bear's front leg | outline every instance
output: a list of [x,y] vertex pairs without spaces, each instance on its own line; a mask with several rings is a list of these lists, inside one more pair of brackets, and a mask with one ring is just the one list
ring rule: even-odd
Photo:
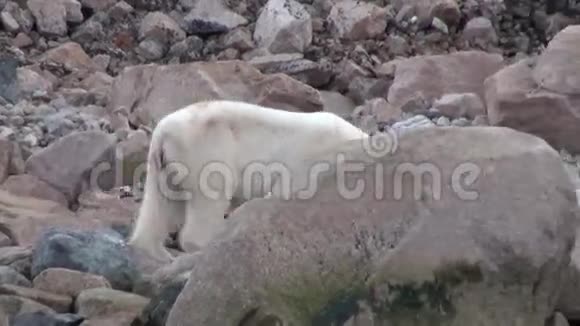
[[182,250],[189,253],[199,250],[212,240],[217,234],[225,230],[227,220],[223,217],[227,212],[230,205],[230,201],[226,199],[220,199],[216,200],[203,197],[190,201],[187,205],[187,210],[185,220],[179,235],[179,244]]

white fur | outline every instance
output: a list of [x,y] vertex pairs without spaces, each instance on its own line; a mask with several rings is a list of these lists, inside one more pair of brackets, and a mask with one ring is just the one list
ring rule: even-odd
[[[274,187],[253,193],[248,197],[244,197],[241,188],[243,170],[252,162],[262,162],[267,165],[273,162],[282,163],[292,171],[292,184],[300,184],[295,179],[307,180],[308,169],[302,166],[305,158],[322,148],[326,148],[348,140],[359,139],[369,136],[337,115],[326,112],[303,113],[267,108],[247,103],[230,101],[213,101],[196,103],[165,116],[153,130],[148,157],[147,174],[143,200],[133,233],[129,244],[145,250],[151,255],[160,259],[172,259],[171,254],[164,248],[163,243],[171,228],[183,222],[179,237],[180,246],[185,251],[192,251],[205,245],[219,232],[225,228],[227,221],[224,216],[233,200],[247,200],[257,197],[277,195],[275,182]],[[170,162],[178,162],[188,170],[188,176],[180,187],[192,192],[192,198],[186,201],[173,200],[165,196],[160,190],[157,183],[163,175],[161,170]],[[220,176],[215,175],[210,179],[212,189],[219,188],[221,199],[214,200],[199,191],[199,176],[205,165],[213,161],[219,162],[233,172],[232,187],[226,189]]]

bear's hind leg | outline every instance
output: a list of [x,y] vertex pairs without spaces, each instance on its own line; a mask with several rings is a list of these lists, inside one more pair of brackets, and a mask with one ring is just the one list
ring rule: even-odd
[[203,247],[213,239],[218,234],[224,230],[228,221],[224,216],[227,212],[230,205],[230,199],[222,198],[216,200],[208,198],[201,198],[187,202],[186,215],[185,220],[179,235],[179,244],[182,250],[186,252],[193,252]]

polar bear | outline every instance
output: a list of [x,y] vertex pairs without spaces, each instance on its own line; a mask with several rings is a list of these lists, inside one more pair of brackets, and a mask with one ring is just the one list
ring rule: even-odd
[[[202,247],[224,229],[228,220],[224,217],[234,201],[243,202],[256,197],[273,196],[288,196],[288,191],[281,190],[280,174],[273,173],[269,185],[263,175],[258,174],[258,179],[247,179],[249,168],[272,167],[285,167],[291,174],[293,191],[308,178],[308,167],[303,166],[305,159],[322,148],[335,146],[341,142],[368,137],[366,133],[337,115],[327,112],[296,112],[276,109],[243,102],[219,100],[195,103],[178,110],[162,118],[152,132],[147,162],[147,170],[143,198],[129,245],[143,250],[153,257],[162,260],[172,260],[173,256],[164,247],[164,241],[173,227],[178,229],[178,243],[183,251],[190,252]],[[294,182],[300,178],[302,182]]]

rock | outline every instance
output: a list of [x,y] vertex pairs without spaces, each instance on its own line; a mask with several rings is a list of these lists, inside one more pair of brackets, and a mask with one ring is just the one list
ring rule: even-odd
[[328,84],[333,76],[332,65],[328,61],[314,62],[306,59],[296,58],[294,55],[280,54],[271,56],[257,57],[248,61],[265,74],[283,73],[290,76],[299,81],[314,87],[320,87]]
[[5,266],[0,266],[0,284],[5,285],[15,285],[23,287],[32,287],[31,282],[24,276],[11,267]]
[[161,38],[165,40],[169,45],[183,40],[186,38],[186,34],[176,22],[169,16],[161,12],[153,12],[147,14],[143,19],[139,28],[139,40],[143,40],[152,37],[157,39]]
[[92,42],[98,41],[105,37],[105,31],[102,23],[94,19],[90,19],[85,22],[78,27],[71,36],[71,40],[81,45],[86,45]]
[[[236,325],[257,315],[264,317],[251,324],[286,324],[307,325],[340,324],[357,314],[358,302],[373,307],[374,322],[398,325],[422,325],[427,320],[445,325],[468,325],[476,318],[479,325],[542,325],[554,310],[554,297],[564,284],[563,271],[570,259],[577,214],[574,192],[557,152],[540,138],[506,128],[488,127],[466,128],[427,128],[410,132],[399,138],[397,150],[381,157],[378,152],[369,152],[357,140],[333,150],[311,162],[335,162],[337,153],[343,153],[346,161],[338,167],[333,163],[327,174],[319,175],[317,191],[298,192],[292,200],[258,199],[245,203],[230,216],[233,222],[221,238],[199,252],[195,258],[189,279],[167,317],[167,326],[211,325]],[[417,183],[423,173],[413,174],[415,178],[401,178],[401,164],[421,169],[442,182]],[[353,167],[357,170],[337,182],[335,171],[339,168]],[[387,183],[376,181],[377,166],[385,179]],[[461,174],[467,176],[467,187],[458,183]]]
[[538,89],[538,84],[533,80],[532,70],[526,61],[520,61],[505,68],[488,78],[485,82],[486,90],[485,101],[487,105],[488,120],[491,125],[509,127],[521,131],[531,133],[544,139],[558,150],[564,148],[574,154],[580,152],[580,112],[575,104],[575,100],[569,98],[565,95],[546,90]]
[[0,295],[15,295],[35,301],[45,305],[57,312],[62,313],[69,312],[73,302],[73,299],[69,296],[54,294],[33,288],[7,284],[2,284],[0,287]]
[[356,106],[352,100],[338,92],[328,91],[320,91],[323,102],[324,107],[323,111],[330,112],[334,113],[344,118],[350,116],[354,110]]
[[69,23],[76,23],[74,24],[82,23],[84,20],[84,16],[81,10],[82,6],[80,2],[76,0],[62,0],[66,9],[66,21]]
[[546,326],[570,326],[567,319],[566,318],[562,313],[558,312],[556,312],[550,319],[550,320],[546,322]]
[[39,60],[43,63],[51,63],[63,66],[67,71],[76,71],[88,74],[97,70],[97,68],[92,60],[78,43],[69,41],[45,52]]
[[115,21],[122,21],[127,17],[132,14],[135,10],[131,5],[124,1],[122,1],[117,2],[111,7],[108,9],[109,17]]
[[390,3],[399,11],[406,7],[410,8],[409,10],[415,14],[419,28],[425,27],[430,25],[434,18],[437,18],[444,22],[447,26],[454,26],[458,24],[461,18],[461,13],[458,1],[454,0],[436,0],[432,1],[420,0],[395,0]]
[[463,93],[461,94],[453,93],[443,95],[442,97],[434,101],[433,106],[436,109],[444,115],[451,118],[458,118],[465,117],[469,119],[473,119],[479,115],[485,115],[486,113],[484,104],[479,96],[474,93]]
[[383,98],[376,98],[374,99],[365,101],[363,105],[356,107],[351,116],[353,124],[368,132],[375,132],[381,129],[385,125],[390,125],[401,119],[402,115],[401,111],[389,105],[389,103]]
[[75,308],[78,314],[85,316],[89,319],[94,319],[101,318],[121,313],[136,317],[140,314],[143,309],[149,303],[150,299],[134,294],[106,288],[95,288],[85,290],[79,294],[75,303]]
[[220,33],[224,33],[237,27],[248,23],[248,20],[242,16],[228,9],[221,0],[198,0],[192,8],[190,12],[184,17],[184,21],[186,32],[196,35],[203,35]]
[[348,88],[355,78],[359,77],[370,78],[372,77],[370,73],[365,69],[360,66],[351,60],[344,59],[337,65],[337,69],[338,73],[334,78],[333,89],[340,92],[344,92],[348,91]]
[[0,232],[0,247],[3,247],[12,246],[15,244],[11,238],[4,232]]
[[3,57],[0,53],[0,97],[10,102],[15,103],[18,101],[20,94],[20,89],[18,83],[18,77],[17,75],[18,61],[16,57],[4,55]]
[[33,40],[26,34],[22,32],[19,32],[15,37],[12,42],[12,45],[19,48],[26,48],[31,46],[34,45],[34,40]]
[[296,52],[303,53],[312,41],[312,27],[311,16],[301,3],[294,0],[268,0],[257,19],[253,36],[258,46],[268,50],[271,54],[284,53],[291,53]]
[[79,131],[67,135],[57,140],[42,150],[31,155],[26,162],[26,173],[37,177],[50,185],[65,195],[69,203],[75,202],[83,187],[108,187],[101,181],[106,179],[106,172],[99,171],[99,164],[111,161],[116,141],[112,135],[99,131]]
[[31,249],[26,247],[11,246],[9,247],[0,247],[0,265],[5,266],[9,266],[22,259],[27,259],[31,257],[32,253]]
[[102,276],[88,273],[85,273],[74,270],[62,268],[47,268],[36,276],[33,281],[34,288],[45,291],[57,294],[69,296],[75,298],[84,290],[95,288],[112,288],[108,280]]
[[4,182],[8,177],[10,173],[11,163],[14,150],[14,146],[12,142],[8,140],[4,139],[0,139],[0,183]]
[[348,87],[347,96],[351,98],[356,104],[360,105],[366,101],[372,99],[379,97],[386,98],[389,92],[392,83],[389,79],[355,76],[351,81]]
[[532,71],[533,78],[536,83],[546,90],[559,94],[572,96],[580,94],[580,87],[578,83],[580,80],[580,68],[570,62],[580,54],[580,48],[576,45],[580,38],[580,26],[576,25],[567,27],[556,35],[549,43],[545,51],[538,57],[537,62]]
[[436,125],[430,119],[423,115],[417,115],[410,118],[394,123],[392,126],[393,129],[396,130],[399,135],[418,129],[434,127]]
[[31,275],[34,280],[40,273],[49,268],[64,268],[102,276],[110,282],[112,288],[127,291],[131,289],[138,272],[135,268],[134,262],[130,259],[130,255],[123,238],[116,232],[104,229],[92,231],[77,231],[72,229],[54,228],[45,232],[36,244],[33,256]]
[[238,27],[230,31],[223,36],[222,42],[224,46],[230,48],[234,48],[242,52],[248,51],[254,49],[256,45],[255,44],[250,31],[246,28],[242,27]]
[[164,42],[156,39],[147,39],[140,42],[138,47],[136,51],[139,55],[147,60],[158,60],[162,58],[166,53],[168,49]]
[[40,33],[51,36],[64,36],[68,33],[67,20],[67,6],[65,5],[65,1],[57,0],[48,2],[41,0],[28,0],[27,5],[35,19],[37,29]]
[[486,43],[496,44],[499,39],[493,26],[491,21],[485,17],[475,17],[468,21],[465,26],[462,35],[463,39],[469,42],[475,42],[480,41]]
[[503,68],[503,60],[501,55],[491,54],[480,51],[462,51],[446,55],[432,55],[418,56],[403,60],[397,61],[395,77],[392,85],[389,89],[388,102],[397,107],[402,105],[420,93],[430,102],[448,93],[474,93],[483,98],[484,94],[484,87],[483,83],[486,78]]
[[35,313],[44,313],[50,315],[57,314],[52,309],[42,304],[29,299],[13,295],[0,295],[0,322],[2,322],[2,325],[16,326],[12,323],[8,323],[7,321],[17,316],[22,314]]
[[81,3],[83,7],[91,9],[94,11],[104,11],[112,7],[113,5],[118,4],[118,0],[80,0]]
[[13,20],[10,24],[14,24],[14,20],[15,21],[18,26],[18,31],[29,33],[33,27],[35,22],[34,17],[30,11],[22,7],[16,2],[9,1],[5,6],[3,10],[0,10],[8,19]]
[[123,107],[132,109],[129,120],[133,125],[152,125],[164,116],[180,108],[195,102],[211,99],[224,99],[237,100],[264,105],[270,105],[280,109],[309,112],[322,110],[323,105],[318,91],[283,74],[266,75],[261,73],[249,64],[241,61],[230,61],[226,62],[200,62],[159,66],[155,65],[143,65],[127,68],[115,78],[112,88],[111,101],[109,105],[109,110]]
[[187,281],[187,277],[179,277],[171,281],[161,289],[160,294],[152,298],[148,304],[143,310],[133,323],[132,326],[162,326],[166,325],[168,315],[177,297],[181,292]]
[[15,32],[19,31],[20,27],[20,26],[16,20],[9,11],[1,11],[0,14],[0,21],[5,30],[9,32]]
[[[127,197],[120,198],[120,194],[113,191],[109,192],[95,191],[87,191],[79,196],[79,207],[76,213],[79,218],[84,219],[96,219],[105,222],[117,231],[120,232],[119,228],[130,228],[134,218],[137,214],[139,205],[133,198]],[[136,170],[134,175],[138,176],[143,165]],[[137,187],[132,182],[131,187]]]
[[127,185],[136,186],[136,181],[142,180],[144,176],[149,146],[149,137],[145,131],[141,130],[134,131],[130,131],[127,138],[117,144],[115,160],[115,166],[113,167],[118,174],[115,174],[115,179],[114,183],[116,187],[124,186]]
[[17,77],[21,92],[21,96],[31,97],[35,92],[41,92],[50,93],[53,89],[53,85],[51,81],[46,79],[35,71],[27,68],[19,67],[17,70]]
[[346,0],[335,3],[332,8],[327,19],[331,29],[338,37],[349,40],[354,41],[374,38],[385,33],[387,22],[388,13],[387,9],[378,6],[372,3],[356,1],[357,0]]
[[100,71],[98,71],[85,78],[79,86],[93,94],[99,99],[104,102],[108,102],[111,90],[111,87],[114,79],[109,75]]
[[11,321],[12,322],[11,326],[33,326],[37,325],[50,326],[77,326],[81,324],[85,319],[81,316],[73,314],[60,314],[48,313],[44,311],[38,311],[36,312],[28,312],[19,314],[13,317]]
[[450,126],[451,124],[451,122],[449,118],[442,116],[443,117],[439,117],[436,122],[436,125],[439,126],[443,127],[444,126]]

